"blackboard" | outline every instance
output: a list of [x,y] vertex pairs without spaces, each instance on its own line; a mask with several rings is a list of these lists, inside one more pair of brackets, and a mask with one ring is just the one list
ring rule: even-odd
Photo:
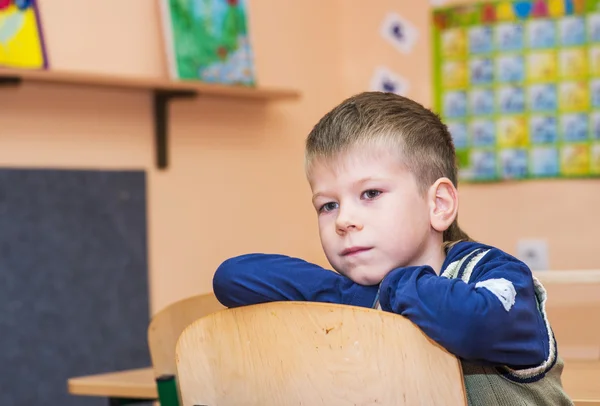
[[149,322],[147,247],[146,175],[144,171],[14,169],[0,169],[0,366],[0,405],[107,405],[106,399],[71,396],[67,392],[67,377],[149,366],[150,362],[145,333]]

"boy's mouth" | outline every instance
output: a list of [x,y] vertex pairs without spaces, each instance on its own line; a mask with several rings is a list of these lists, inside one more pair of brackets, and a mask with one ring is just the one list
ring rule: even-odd
[[341,256],[350,256],[360,254],[360,253],[368,251],[372,249],[372,247],[361,247],[355,246],[357,247],[352,247],[344,249],[341,253]]

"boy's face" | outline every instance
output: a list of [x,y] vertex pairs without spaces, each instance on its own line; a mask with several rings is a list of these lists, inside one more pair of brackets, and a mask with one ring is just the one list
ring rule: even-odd
[[426,196],[419,192],[413,175],[401,165],[398,155],[376,147],[352,149],[332,162],[316,161],[310,170],[309,180],[313,194],[313,203],[318,215],[320,238],[327,258],[335,270],[362,285],[372,285],[380,283],[387,273],[396,268],[414,265],[425,265],[439,258],[441,249],[439,238],[430,225],[430,208]]

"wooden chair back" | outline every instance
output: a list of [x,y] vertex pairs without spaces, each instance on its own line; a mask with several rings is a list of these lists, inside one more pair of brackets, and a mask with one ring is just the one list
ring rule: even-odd
[[167,375],[176,375],[175,352],[177,340],[184,329],[197,319],[217,311],[225,309],[212,292],[207,294],[203,294],[184,299],[170,305],[154,315],[151,320],[147,331],[149,349],[153,368],[156,377]]
[[181,398],[183,406],[204,405],[210,406],[319,405],[329,406],[346,405],[467,405],[461,367],[458,359],[431,340],[418,328],[402,316],[375,310],[334,304],[299,302],[274,302],[219,311],[196,321],[185,329],[179,339],[176,352],[177,370]]

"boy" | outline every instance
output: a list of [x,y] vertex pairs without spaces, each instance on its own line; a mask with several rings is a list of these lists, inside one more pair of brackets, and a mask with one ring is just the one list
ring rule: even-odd
[[229,259],[220,266],[214,277],[214,291],[220,302],[229,307],[284,300],[319,301],[378,308],[405,316],[429,336],[461,360],[469,404],[486,406],[543,405],[573,405],[561,387],[562,362],[557,356],[556,343],[545,313],[545,291],[524,263],[498,249],[472,241],[458,226],[457,172],[454,146],[448,130],[435,114],[407,98],[388,93],[366,92],[347,99],[322,118],[310,133],[306,142],[305,170],[313,193],[312,201],[317,213],[320,238],[326,257],[337,273],[302,260],[281,255],[251,254]]

